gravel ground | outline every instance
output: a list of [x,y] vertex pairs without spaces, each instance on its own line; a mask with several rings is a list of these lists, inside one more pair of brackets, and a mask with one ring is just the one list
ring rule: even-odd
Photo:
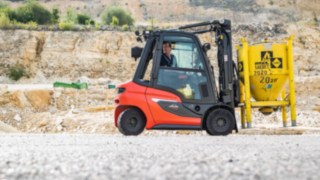
[[102,135],[40,134],[1,134],[0,139],[0,179],[37,179],[41,180],[50,179],[170,179],[266,179],[320,179],[320,135],[263,136],[231,135],[224,137],[213,137],[205,135],[143,135],[136,137],[126,137],[119,135]]

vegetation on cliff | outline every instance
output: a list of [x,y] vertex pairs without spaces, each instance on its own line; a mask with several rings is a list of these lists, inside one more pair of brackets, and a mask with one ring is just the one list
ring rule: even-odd
[[[67,10],[65,18],[61,18],[62,16],[59,9],[55,7],[49,10],[43,6],[35,0],[27,0],[20,6],[14,9],[9,7],[6,3],[0,2],[0,29],[37,29],[37,25],[47,26],[49,30],[82,30],[84,27],[88,29],[96,28],[100,29],[100,24],[92,19],[87,13],[77,12],[74,9],[70,8]],[[133,17],[122,8],[118,6],[111,6],[104,9],[101,21],[103,25],[119,26],[123,26],[122,30],[128,30],[127,25],[133,25],[134,21]]]

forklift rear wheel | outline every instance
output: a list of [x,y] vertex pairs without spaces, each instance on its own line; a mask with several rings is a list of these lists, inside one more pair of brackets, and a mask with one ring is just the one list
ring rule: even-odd
[[213,135],[227,135],[231,133],[235,126],[235,118],[233,114],[229,111],[225,109],[214,109],[216,110],[212,110],[207,117],[206,122],[206,130],[208,134]]
[[129,108],[125,110],[119,115],[118,122],[118,128],[121,133],[125,135],[139,135],[144,129],[146,124],[146,120],[144,116],[138,109],[134,108]]

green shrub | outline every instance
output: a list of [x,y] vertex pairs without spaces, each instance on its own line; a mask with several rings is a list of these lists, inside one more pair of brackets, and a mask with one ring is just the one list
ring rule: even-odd
[[102,16],[102,22],[105,24],[111,24],[113,19],[113,17],[116,17],[120,23],[117,24],[121,26],[126,24],[129,25],[133,25],[134,21],[130,14],[129,14],[124,10],[120,7],[116,6],[111,6],[103,11]]
[[77,16],[74,10],[70,8],[67,10],[67,12],[66,21],[69,22],[73,22],[75,25],[77,22]]
[[119,21],[117,17],[115,16],[112,17],[112,22],[109,24],[113,26],[118,26],[119,25]]
[[12,9],[8,8],[6,10],[5,8],[3,12],[5,12],[11,21],[16,21],[17,17],[16,11]]
[[0,12],[0,28],[4,28],[5,29],[10,28],[11,24],[10,20],[6,14],[2,12]]
[[12,20],[12,25],[14,28],[23,29],[28,29],[27,24],[19,22],[18,23],[15,19],[13,22]]
[[37,29],[38,25],[36,22],[31,21],[26,24],[29,30],[30,29]]
[[88,29],[95,28],[96,22],[93,20],[88,20],[85,22],[85,26],[87,30]]
[[17,81],[22,77],[26,75],[25,69],[23,67],[19,66],[13,66],[15,67],[11,67],[9,70],[8,76],[9,78],[14,80]]
[[77,14],[77,21],[79,24],[86,25],[90,24],[90,20],[91,20],[90,16],[86,14]]
[[33,22],[31,21],[27,23],[23,23],[15,21],[12,21],[11,24],[12,27],[20,29],[32,30],[37,29],[38,25],[36,22]]
[[51,22],[51,13],[45,8],[37,2],[33,0],[29,0],[26,4],[22,6],[17,8],[15,13],[15,17],[13,17],[16,21],[24,23],[27,23],[31,21],[35,22],[39,24],[50,24]]
[[99,23],[95,23],[95,28],[96,30],[100,30],[101,26]]
[[15,20],[13,19],[17,16],[16,15],[15,11],[11,9],[6,5],[1,5],[1,2],[0,4],[0,13],[5,13],[8,17],[10,20]]
[[122,26],[122,30],[124,31],[128,31],[129,27],[126,23],[125,25]]
[[59,25],[59,29],[62,30],[74,30],[75,28],[75,23],[74,22],[66,21],[62,21],[64,22],[60,22]]
[[51,25],[47,28],[51,31],[53,31],[55,28],[55,26],[53,25]]
[[93,20],[90,20],[89,23],[89,24],[93,26],[97,23]]
[[60,12],[59,9],[55,8],[52,9],[51,17],[51,21],[53,24],[57,24],[59,22],[60,16],[59,17]]

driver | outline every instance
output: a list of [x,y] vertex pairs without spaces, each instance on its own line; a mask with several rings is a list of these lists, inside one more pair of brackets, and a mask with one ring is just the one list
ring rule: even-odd
[[172,48],[171,47],[171,43],[167,41],[164,41],[163,44],[163,53],[161,57],[161,59],[160,66],[175,67],[177,67],[177,62],[175,56],[172,54],[171,53]]

